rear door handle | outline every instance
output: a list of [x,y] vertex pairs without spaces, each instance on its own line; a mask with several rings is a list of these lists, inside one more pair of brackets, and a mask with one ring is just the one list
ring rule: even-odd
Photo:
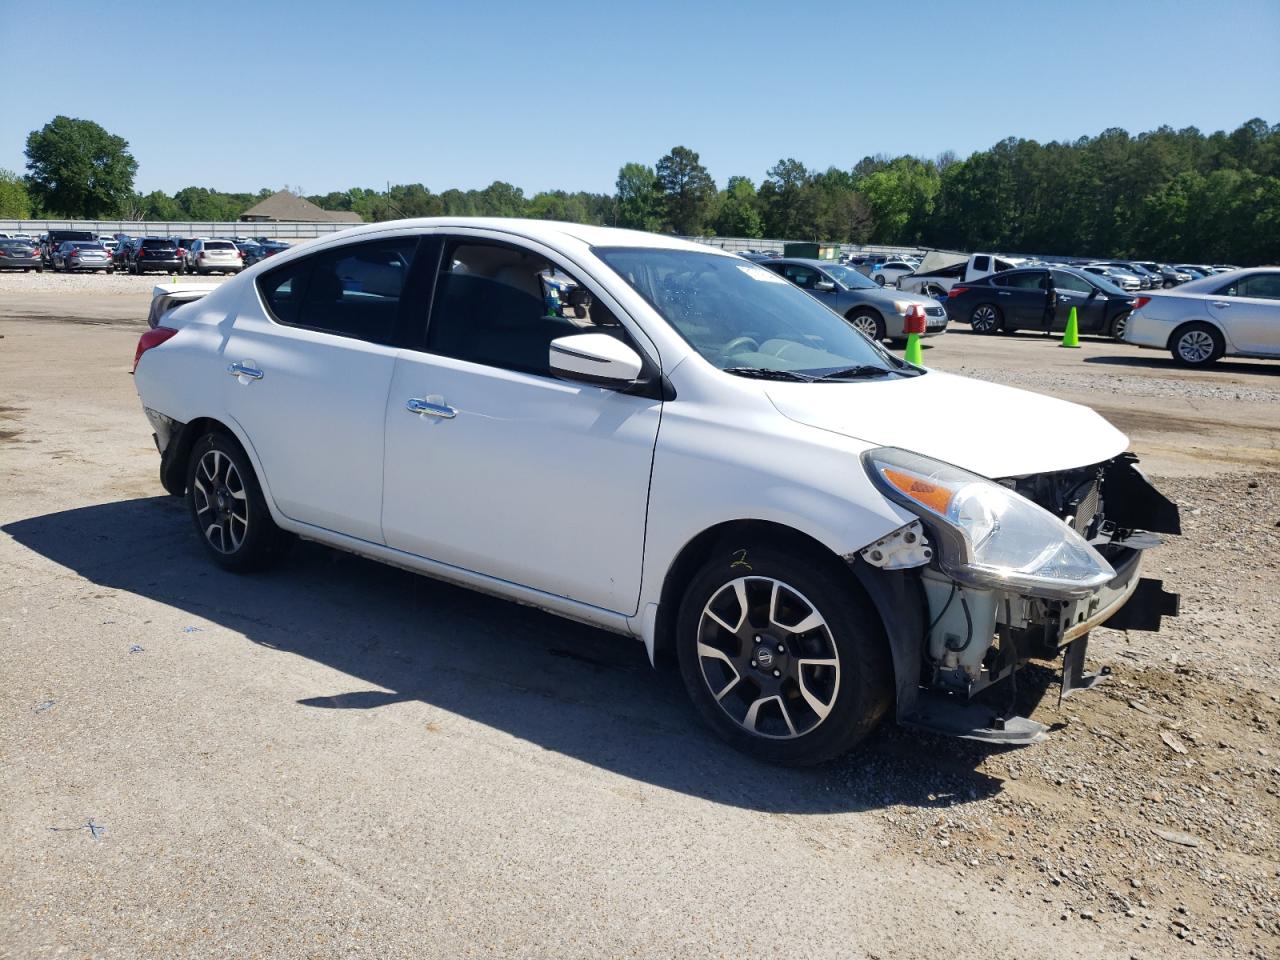
[[228,365],[227,370],[228,374],[239,377],[246,377],[253,380],[261,380],[264,376],[264,372],[247,362],[237,361]]
[[411,398],[406,403],[406,409],[410,412],[421,415],[437,417],[443,419],[451,419],[457,416],[457,410],[442,402],[435,402],[440,398]]
[[1230,302],[1220,301],[1213,301],[1210,305],[1216,308],[1227,308],[1231,306]]
[[1000,296],[1011,296],[1011,292],[1004,292],[1002,291],[997,293]]

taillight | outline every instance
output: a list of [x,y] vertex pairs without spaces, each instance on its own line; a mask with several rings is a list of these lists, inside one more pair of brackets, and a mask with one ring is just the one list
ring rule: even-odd
[[1139,296],[1134,301],[1132,307],[1133,310],[1137,310],[1142,308],[1150,302],[1152,298],[1147,296]]
[[145,248],[138,248],[135,259],[140,259],[144,258],[145,254]]
[[134,373],[142,356],[148,350],[159,346],[175,335],[179,331],[165,327],[159,326],[148,330],[140,336],[136,350],[133,368]]
[[968,288],[956,285],[952,287],[949,293],[949,297],[955,297],[968,292]]

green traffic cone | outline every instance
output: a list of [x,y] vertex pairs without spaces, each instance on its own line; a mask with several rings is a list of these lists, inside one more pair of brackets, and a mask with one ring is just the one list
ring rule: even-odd
[[904,355],[904,360],[909,363],[919,366],[923,365],[921,338],[919,334],[912,333],[908,335],[907,343]]
[[1059,346],[1069,348],[1079,348],[1077,307],[1071,307],[1067,324],[1062,342]]

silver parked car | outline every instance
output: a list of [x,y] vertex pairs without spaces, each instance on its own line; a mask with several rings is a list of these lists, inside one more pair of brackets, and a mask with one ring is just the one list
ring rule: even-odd
[[851,267],[828,261],[793,258],[785,258],[761,262],[762,266],[786,278],[848,320],[850,324],[873,340],[905,340],[904,322],[906,314],[912,305],[923,306],[926,317],[926,337],[946,333],[947,315],[940,303],[932,298],[882,287]]
[[1117,267],[1106,264],[1096,263],[1081,266],[1077,269],[1103,277],[1127,292],[1135,292],[1143,289],[1143,284],[1138,277]]
[[1189,366],[1205,366],[1224,356],[1280,358],[1280,268],[1270,267],[1238,270],[1204,277],[1170,289],[1137,298],[1124,337],[1125,341],[1144,347],[1170,350],[1175,360]]

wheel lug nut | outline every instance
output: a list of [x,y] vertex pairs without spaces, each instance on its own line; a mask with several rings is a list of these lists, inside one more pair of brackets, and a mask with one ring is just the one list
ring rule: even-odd
[[757,667],[757,663],[754,659],[750,661],[750,666],[753,668]]
[[781,673],[779,670],[775,670],[774,669],[773,674],[776,678],[781,677]]
[[777,652],[780,653],[785,653],[785,649],[783,645],[779,644],[777,647]]

